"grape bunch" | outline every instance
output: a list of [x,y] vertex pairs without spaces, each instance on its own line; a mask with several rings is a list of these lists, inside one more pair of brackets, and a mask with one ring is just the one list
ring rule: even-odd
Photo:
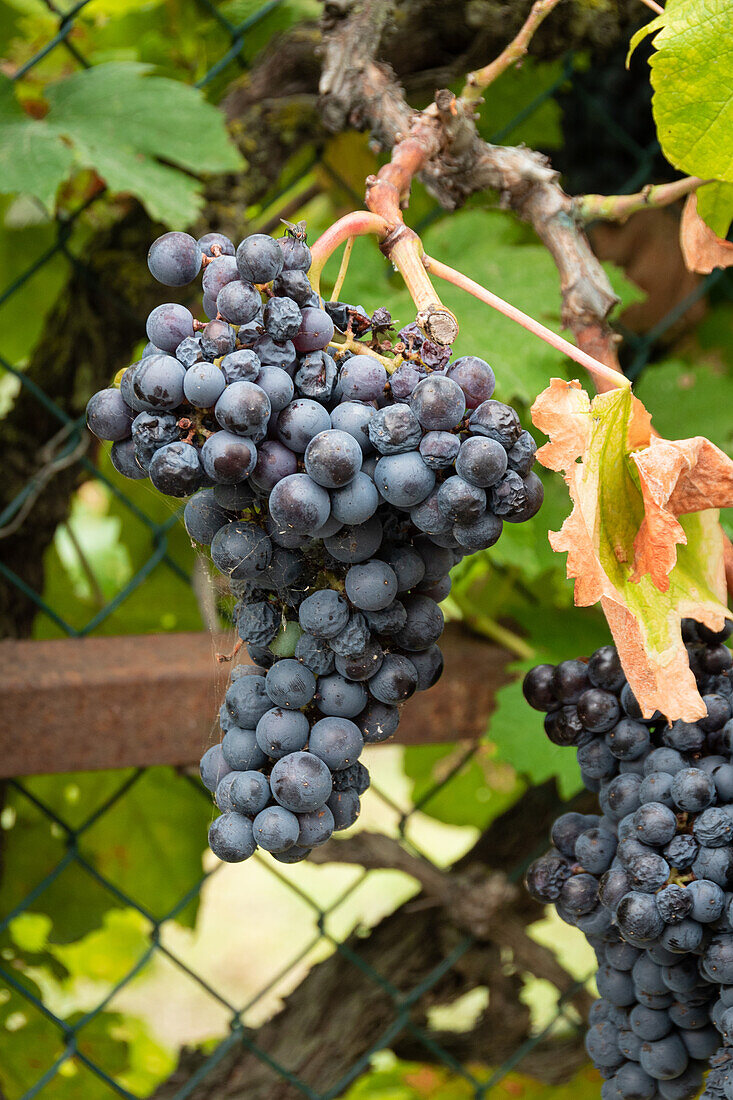
[[612,645],[598,649],[586,663],[578,660],[536,666],[524,679],[524,695],[531,706],[545,712],[545,733],[554,744],[575,747],[585,788],[598,794],[599,814],[564,813],[551,827],[552,850],[529,866],[526,879],[528,890],[539,902],[552,903],[563,920],[583,930],[598,959],[597,985],[600,996],[591,1009],[585,1048],[604,1079],[602,1100],[687,1100],[698,1095],[708,1068],[705,1100],[733,1100],[733,891],[733,655],[725,643],[733,626],[716,633],[691,620],[684,620],[683,639],[708,714],[695,723],[670,722],[658,712],[645,721]]
[[388,740],[397,729],[401,704],[441,676],[443,616],[438,604],[450,591],[449,571],[464,555],[494,545],[505,521],[518,523],[533,516],[542,502],[542,484],[532,470],[536,447],[512,408],[492,398],[495,381],[490,365],[476,356],[451,359],[451,351],[431,343],[413,323],[391,338],[392,317],[384,307],[369,317],[362,307],[320,300],[307,278],[312,256],[300,228],[279,239],[255,233],[236,246],[218,232],[195,240],[186,233],[167,233],[153,243],[147,260],[152,274],[167,286],[184,286],[202,272],[204,323],[181,304],[161,304],[147,318],[148,343],[141,358],[89,401],[87,419],[93,433],[112,442],[111,461],[125,477],[145,478],[163,493],[185,499],[184,524],[193,541],[205,546],[236,597],[235,623],[253,664],[235,667],[220,713],[222,739],[202,757],[201,774],[221,813],[210,826],[210,847],[221,859],[237,863],[261,848],[291,864],[355,821],[370,777],[359,759],[364,745]]

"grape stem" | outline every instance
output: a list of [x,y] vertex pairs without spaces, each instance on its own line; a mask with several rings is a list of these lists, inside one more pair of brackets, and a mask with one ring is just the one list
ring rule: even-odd
[[477,103],[481,101],[481,92],[513,65],[521,60],[526,55],[531,40],[538,27],[561,0],[535,0],[527,19],[518,33],[497,58],[482,68],[473,71],[467,74],[466,82],[460,97],[464,103]]
[[320,293],[320,279],[326,263],[339,246],[351,238],[373,234],[383,237],[390,229],[384,219],[366,210],[350,212],[331,225],[311,247],[312,262],[309,272],[310,281],[316,293]]
[[642,210],[667,206],[712,181],[693,176],[660,185],[648,185],[636,194],[608,196],[591,194],[577,196],[573,201],[573,212],[581,220],[586,222],[597,219],[618,221],[622,222],[635,213]]
[[630,386],[630,382],[623,374],[599,361],[520,310],[473,280],[445,264],[424,254],[423,261],[427,269],[446,281],[467,292],[520,325],[556,349],[582,365],[591,376],[599,392],[605,392],[625,386]]
[[377,352],[369,345],[357,340],[349,333],[344,333],[333,339],[330,346],[337,346],[341,349],[350,351],[356,354],[364,354],[376,359],[383,364],[388,374],[393,374],[402,361],[402,357],[390,358]]
[[331,296],[330,301],[334,302],[338,300],[347,272],[355,240],[356,237],[352,236],[347,239],[339,271]]

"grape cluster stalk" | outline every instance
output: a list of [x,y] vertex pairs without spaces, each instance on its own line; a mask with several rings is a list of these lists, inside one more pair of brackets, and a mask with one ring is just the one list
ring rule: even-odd
[[604,646],[587,661],[573,660],[536,666],[524,680],[524,695],[531,706],[545,712],[544,729],[553,744],[575,747],[585,788],[598,794],[599,814],[564,813],[551,829],[552,849],[529,867],[525,881],[531,894],[544,904],[553,904],[562,920],[581,929],[597,955],[599,999],[592,1006],[586,1038],[587,1051],[603,1078],[602,1100],[690,1100],[701,1092],[705,1100],[733,1100],[733,654],[725,643],[733,626],[716,633],[690,619],[682,621],[683,639],[708,714],[695,723],[670,722],[659,711],[646,721],[626,679],[614,646]]
[[393,337],[391,313],[380,307],[370,318],[360,306],[321,301],[309,282],[310,252],[300,225],[279,239],[255,233],[236,246],[218,232],[195,240],[186,233],[170,232],[155,240],[147,257],[151,273],[166,286],[186,286],[202,272],[204,323],[181,304],[163,303],[150,312],[143,356],[88,402],[87,424],[99,438],[112,441],[111,461],[128,478],[148,478],[161,493],[187,499],[183,520],[192,539],[206,548],[236,597],[235,623],[253,664],[234,667],[220,714],[222,739],[203,755],[200,773],[220,812],[209,829],[210,848],[222,860],[239,863],[261,847],[282,863],[295,863],[356,820],[370,776],[359,759],[365,744],[384,742],[396,732],[405,700],[436,683],[442,672],[440,601],[450,592],[449,572],[465,555],[494,545],[505,521],[519,523],[534,516],[542,501],[542,484],[532,470],[536,446],[511,407],[493,399],[495,376],[488,363],[475,356],[452,358],[450,349],[431,343],[413,322]]

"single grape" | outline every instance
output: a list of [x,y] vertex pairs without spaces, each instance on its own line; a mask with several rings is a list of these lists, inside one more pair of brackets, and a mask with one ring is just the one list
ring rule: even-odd
[[222,319],[211,319],[200,333],[201,347],[206,358],[213,361],[215,359],[233,352],[235,348],[236,335],[232,326]]
[[482,517],[486,510],[486,494],[483,489],[471,484],[457,475],[453,475],[445,480],[441,485],[438,492],[437,501],[438,507],[444,516],[453,524],[457,523],[462,525],[475,523]]
[[344,400],[334,408],[331,414],[331,423],[333,428],[348,433],[356,439],[365,455],[372,452],[373,448],[369,435],[369,424],[376,412],[374,406],[358,401]]
[[199,243],[186,233],[180,232],[168,232],[157,238],[151,246],[147,256],[148,267],[156,280],[167,286],[183,286],[191,282],[200,271],[202,262],[202,251]]
[[469,426],[474,433],[491,438],[499,442],[508,451],[517,441],[522,433],[522,429],[516,412],[511,407],[492,399],[484,401],[474,409],[469,418]]
[[382,397],[387,380],[387,373],[384,367],[379,361],[368,355],[360,354],[349,358],[341,368],[338,385],[341,401],[373,401]]
[[293,473],[279,480],[272,490],[269,499],[270,514],[275,521],[298,534],[306,534],[315,532],[325,524],[330,514],[330,501],[328,492],[306,473]]
[[267,394],[254,383],[247,381],[239,381],[228,385],[217,402],[213,413],[221,427],[238,435],[244,436],[256,443],[265,438],[267,427],[271,412],[271,405]]
[[130,408],[125,402],[119,389],[113,388],[107,388],[95,393],[90,399],[86,408],[87,425],[97,437],[104,440],[119,441],[126,439],[130,436],[133,419],[133,415]]
[[371,700],[355,721],[358,726],[366,743],[371,744],[381,743],[392,737],[398,728],[400,715],[397,706],[388,705],[376,700]]
[[376,514],[362,524],[344,526],[337,534],[324,539],[324,545],[329,553],[336,561],[349,564],[363,561],[375,555],[381,545],[383,532],[382,525]]
[[425,464],[417,451],[381,457],[375,466],[375,483],[380,493],[389,503],[401,508],[410,508],[424,500],[435,484],[435,474]]
[[388,705],[396,705],[405,701],[413,695],[417,689],[418,683],[417,671],[408,658],[392,653],[388,653],[377,672],[371,678],[368,682],[370,694],[379,701]]
[[403,626],[395,635],[395,640],[400,647],[409,651],[419,651],[427,649],[436,642],[443,632],[444,618],[436,602],[426,595],[416,594],[402,600],[406,613],[406,620]]
[[254,838],[258,845],[266,851],[274,853],[281,853],[292,847],[298,839],[300,829],[298,819],[295,814],[281,806],[271,806],[262,810],[255,818],[253,824],[253,832]]
[[507,469],[507,453],[500,443],[493,439],[482,436],[473,436],[466,439],[461,445],[455,466],[457,474],[472,485],[485,488],[495,485],[500,481]]
[[432,644],[427,648],[418,652],[410,651],[410,660],[417,672],[418,676],[417,691],[426,690],[435,685],[440,678],[444,668],[444,660],[442,652],[437,644]]
[[280,275],[273,281],[273,291],[277,296],[290,298],[302,308],[311,305],[318,305],[318,299],[313,290],[305,270],[291,269],[284,268]]
[[193,316],[185,306],[174,303],[166,303],[153,309],[146,322],[146,331],[149,339],[164,352],[174,354],[179,344],[186,338],[194,336],[193,323]]
[[150,461],[149,476],[154,487],[164,494],[176,497],[188,496],[199,488],[203,479],[203,472],[197,450],[188,443],[175,442],[166,445],[157,450]]
[[257,378],[257,384],[268,396],[273,414],[277,414],[291,402],[295,393],[293,381],[284,369],[268,365],[262,365]]
[[459,424],[465,415],[466,407],[466,398],[459,384],[447,376],[435,374],[422,380],[416,387],[411,396],[411,408],[423,428],[427,431],[439,431],[448,430]]
[[274,707],[296,710],[307,705],[313,698],[316,688],[316,679],[311,671],[295,659],[283,659],[275,663],[267,672],[265,683],[265,690]]
[[318,682],[318,691],[316,697],[316,705],[321,713],[328,716],[348,718],[353,718],[361,713],[367,702],[367,695],[366,688],[360,683],[350,681],[335,673],[328,676],[321,677]]
[[362,451],[357,442],[350,434],[332,429],[320,433],[312,438],[306,446],[304,457],[306,471],[314,481],[328,489],[336,489],[350,484],[361,469],[362,461]]
[[270,798],[270,790],[268,778],[256,769],[229,773],[233,776],[229,790],[229,794],[233,807],[237,812],[253,818],[264,809]]
[[502,520],[490,512],[485,512],[481,517],[470,523],[456,523],[451,530],[459,546],[470,552],[487,549],[497,542],[501,534],[503,526]]
[[279,481],[297,471],[297,459],[294,453],[277,441],[271,440],[266,440],[257,447],[257,462],[251,474],[251,481],[260,489],[270,492]]
[[234,246],[230,239],[223,234],[216,232],[209,232],[200,238],[196,243],[201,250],[206,256],[211,257],[223,255],[230,256],[234,256],[235,252]]
[[[213,299],[215,306],[219,294],[223,287],[234,280],[240,280],[236,262],[233,256],[226,254],[212,260],[204,269],[202,284],[204,296]],[[216,308],[213,315],[216,316]]]
[[299,827],[298,845],[308,849],[322,845],[330,838],[334,830],[335,825],[334,816],[327,804],[316,810],[297,815]]
[[[224,758],[229,767],[237,771],[244,772],[263,767],[267,760],[266,754],[262,751],[257,743],[254,729],[247,729],[234,725],[227,730],[222,740],[221,747]],[[254,700],[250,699],[246,704],[248,711],[253,706]],[[239,701],[244,707],[245,703],[240,697]],[[269,706],[269,700],[264,700],[266,706]],[[225,705],[225,714],[230,715]]]
[[263,322],[265,329],[275,341],[282,342],[293,339],[299,334],[302,318],[301,311],[297,304],[288,297],[273,297],[266,302],[263,312]]
[[465,356],[454,361],[446,370],[446,376],[458,384],[464,394],[466,409],[471,410],[491,398],[495,387],[495,376],[491,367],[483,360],[475,356]]
[[419,446],[423,433],[419,422],[408,405],[396,404],[379,409],[369,421],[368,429],[370,441],[375,449],[382,455],[396,454],[413,450]]
[[216,296],[216,305],[218,314],[227,322],[234,325],[243,325],[255,319],[258,315],[262,306],[260,294],[252,284],[238,279],[233,279],[224,284]]
[[301,354],[324,349],[330,344],[334,334],[334,323],[325,311],[317,307],[307,306],[301,312],[301,322],[297,333],[293,339],[295,350]]
[[271,789],[274,797],[279,804],[295,813],[309,812],[318,809],[326,803],[330,796],[332,789],[331,774],[326,764],[313,753],[299,751],[284,757],[273,765],[270,780]]
[[291,450],[297,453],[304,453],[311,440],[320,433],[331,429],[331,421],[327,410],[315,401],[309,399],[301,398],[293,401],[282,410],[277,420],[277,435],[279,440]]
[[360,812],[360,798],[355,790],[349,788],[342,791],[333,791],[327,801],[327,806],[331,810],[334,820],[334,831],[340,831],[348,828],[356,822]]
[[238,246],[236,250],[236,262],[239,273],[243,281],[259,285],[269,283],[279,275],[283,268],[283,254],[276,240],[265,234],[253,234],[244,239]]
[[273,550],[271,541],[267,535],[260,527],[246,521],[233,521],[219,530],[212,541],[211,548],[212,560],[220,572],[236,580],[255,579],[267,569],[271,561]]
[[431,431],[424,435],[419,446],[419,452],[425,463],[430,469],[446,469],[452,467],[456,461],[459,454],[461,445],[460,440],[457,436],[445,431]]
[[235,812],[223,814],[214,820],[209,830],[208,839],[211,850],[220,859],[227,862],[240,862],[249,858],[254,852],[257,846],[253,833],[253,824],[251,818]]
[[340,524],[355,525],[363,524],[373,516],[379,506],[379,494],[371,478],[365,472],[358,472],[350,483],[338,489],[334,489],[330,492],[331,506],[331,517]]
[[373,559],[364,563],[352,566],[346,574],[345,583],[346,594],[353,605],[363,610],[374,611],[382,610],[391,604],[398,591],[397,578],[394,572],[386,563]]
[[123,476],[132,480],[139,480],[148,476],[137,460],[133,439],[126,439],[114,442],[110,450],[110,460],[115,470]]
[[184,523],[187,531],[191,538],[200,543],[209,546],[219,529],[227,524],[230,518],[224,509],[216,502],[211,489],[204,489],[193,496],[187,501],[184,511]]
[[202,361],[195,364],[186,371],[183,380],[183,392],[186,400],[196,407],[203,409],[208,409],[214,406],[221,395],[226,385],[226,380],[221,370],[211,362]]
[[281,251],[283,260],[283,272],[299,271],[307,272],[311,264],[311,253],[305,241],[293,236],[286,235],[277,240],[277,244]]
[[142,361],[135,372],[133,382],[133,390],[139,405],[144,409],[155,411],[176,409],[183,401],[186,372],[182,364],[171,355],[159,355],[149,357]]

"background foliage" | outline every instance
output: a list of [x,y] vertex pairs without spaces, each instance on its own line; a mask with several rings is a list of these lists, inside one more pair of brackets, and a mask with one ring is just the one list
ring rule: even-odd
[[[352,868],[285,868],[274,878],[259,866],[247,873],[245,917],[240,869],[215,872],[201,862],[211,805],[196,780],[166,769],[43,777],[6,785],[0,878],[0,1083],[7,1100],[41,1094],[59,1100],[149,1094],[171,1073],[184,1042],[215,1051],[232,1019],[201,984],[223,990],[247,1024],[261,1023],[311,966],[358,925],[369,928],[408,897],[415,885],[398,872],[373,872],[362,890]],[[227,135],[216,104],[230,85],[284,31],[319,15],[316,0],[172,0],[84,0],[68,12],[47,0],[0,0],[0,35],[8,44],[0,84],[0,253],[9,290],[0,300],[0,412],[12,412],[29,362],[92,237],[141,206],[165,226],[200,225],[204,180],[218,173],[247,170],[247,158]],[[564,799],[581,787],[573,755],[550,744],[521,697],[520,674],[533,663],[586,653],[609,639],[602,616],[574,608],[562,558],[552,555],[545,533],[560,526],[569,506],[561,479],[546,475],[546,508],[532,524],[508,526],[498,547],[457,566],[445,615],[508,647],[517,679],[500,692],[497,709],[482,743],[375,750],[371,763],[380,792],[369,793],[362,823],[408,837],[440,864],[451,862],[531,785],[554,779]],[[69,512],[45,552],[33,638],[88,631],[110,634],[197,630],[209,624],[216,595],[169,503],[143,483],[122,482],[100,447],[81,463]],[[673,174],[658,153],[642,46],[625,77],[623,42],[601,58],[583,49],[522,65],[497,81],[480,125],[487,139],[541,147],[562,168],[568,190],[624,191]],[[731,451],[731,279],[717,275],[680,289],[654,277],[668,232],[663,222],[651,241],[632,226],[599,247],[621,300],[617,321],[626,338],[624,359],[660,432],[670,436],[702,434]],[[449,216],[417,185],[408,217],[430,251],[560,331],[557,271],[533,233],[486,196]],[[331,137],[319,159],[301,147],[262,201],[237,214],[253,228],[274,226],[282,211],[307,219],[311,238],[360,200],[364,178],[380,164],[364,136]],[[491,360],[499,380],[497,396],[518,405],[526,426],[531,400],[568,365],[559,354],[449,286],[443,298],[461,319],[460,353],[475,352]],[[470,1081],[455,1067],[401,1060],[385,1049],[343,1094],[350,1100],[464,1100],[492,1080],[490,1066],[474,1067]],[[410,298],[373,245],[358,240],[344,296],[370,310],[386,302],[402,324],[412,319]],[[551,1089],[515,1071],[488,1089],[491,1097],[596,1097],[599,1080],[585,1069],[571,1083]],[[666,124],[669,110],[660,80],[689,44],[686,24],[668,27],[652,62],[656,120]],[[525,988],[536,1035],[555,1018],[557,991],[533,980]],[[582,981],[593,961],[569,931],[553,926],[550,939]],[[686,171],[718,175],[717,166],[677,156],[673,124],[662,144],[672,164]],[[726,232],[726,180],[707,219],[721,235]],[[148,280],[143,254],[129,257],[129,279]],[[646,250],[650,272],[642,276],[623,257]],[[451,1018],[454,1029],[470,1026],[475,1010]],[[315,926],[333,908],[326,940]],[[284,934],[301,953],[283,951]]]

